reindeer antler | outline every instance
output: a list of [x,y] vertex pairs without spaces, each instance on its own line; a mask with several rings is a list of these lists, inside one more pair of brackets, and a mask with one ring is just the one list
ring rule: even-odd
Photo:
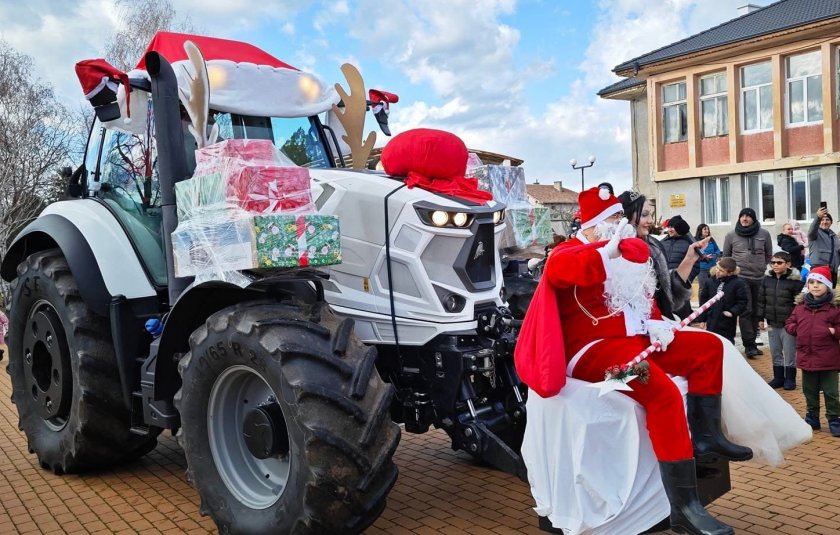
[[376,138],[376,133],[371,131],[363,143],[362,140],[365,118],[367,110],[367,102],[363,79],[357,69],[352,64],[342,64],[341,69],[350,87],[350,95],[336,82],[335,87],[344,104],[343,110],[336,105],[333,105],[333,111],[342,125],[346,133],[341,137],[350,147],[353,164],[353,168],[360,169],[366,166],[368,157],[374,145]]
[[199,149],[216,142],[218,135],[218,124],[214,124],[209,135],[207,135],[207,127],[209,111],[209,99],[210,95],[209,80],[205,61],[199,48],[190,40],[184,42],[184,48],[190,61],[193,73],[184,65],[185,72],[190,80],[190,93],[188,98],[184,88],[179,88],[179,97],[191,120],[192,124],[188,128],[196,140]]

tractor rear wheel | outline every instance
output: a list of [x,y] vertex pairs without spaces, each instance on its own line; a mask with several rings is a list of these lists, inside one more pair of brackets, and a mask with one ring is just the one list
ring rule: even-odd
[[82,299],[72,273],[59,248],[33,253],[17,267],[17,278],[13,281],[9,336],[9,362],[7,370],[11,377],[13,390],[12,400],[17,406],[20,428],[26,435],[30,450],[36,454],[42,467],[58,473],[75,472],[86,469],[106,467],[136,459],[155,448],[158,431],[142,436],[130,432],[131,421],[130,410],[123,397],[108,321],[92,312]]
[[375,367],[376,349],[363,346],[353,335],[353,320],[338,321],[324,304],[315,309],[321,320],[316,323],[295,306],[246,304],[227,308],[212,315],[190,338],[190,351],[178,363],[183,383],[174,400],[183,422],[178,437],[187,457],[189,478],[201,496],[201,513],[211,515],[222,533],[348,534],[361,532],[379,516],[398,473],[392,458],[400,437],[399,428],[389,420],[389,411],[393,390],[379,378]]

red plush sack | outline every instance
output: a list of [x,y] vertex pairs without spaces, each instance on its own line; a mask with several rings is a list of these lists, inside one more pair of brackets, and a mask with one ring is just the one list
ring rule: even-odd
[[448,132],[432,129],[413,129],[397,135],[383,149],[381,160],[385,172],[392,176],[405,176],[408,187],[416,187],[481,203],[492,198],[492,194],[478,189],[477,179],[464,178],[469,152],[461,139]]

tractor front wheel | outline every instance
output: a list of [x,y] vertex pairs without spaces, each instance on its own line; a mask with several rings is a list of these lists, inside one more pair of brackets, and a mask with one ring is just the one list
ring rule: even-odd
[[190,338],[191,351],[178,363],[184,384],[174,398],[183,424],[178,436],[187,458],[189,477],[201,496],[201,512],[212,516],[222,533],[255,533],[334,534],[359,533],[379,516],[398,472],[391,458],[399,441],[399,428],[388,419],[392,389],[380,379],[374,365],[376,349],[363,346],[352,333],[352,320],[337,321],[325,304],[319,311],[322,320],[315,324],[295,306],[253,304],[234,306],[214,314]]

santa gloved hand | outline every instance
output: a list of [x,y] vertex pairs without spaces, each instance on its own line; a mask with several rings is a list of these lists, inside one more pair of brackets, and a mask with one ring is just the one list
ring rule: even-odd
[[621,254],[619,248],[619,244],[622,239],[622,235],[623,231],[629,222],[627,218],[622,218],[618,224],[614,235],[603,248],[604,253],[606,254],[607,258],[612,259],[618,258]]
[[674,340],[674,332],[670,323],[660,320],[648,320],[647,325],[648,333],[651,344],[658,342],[660,343],[660,347],[657,351],[666,351],[668,346]]

